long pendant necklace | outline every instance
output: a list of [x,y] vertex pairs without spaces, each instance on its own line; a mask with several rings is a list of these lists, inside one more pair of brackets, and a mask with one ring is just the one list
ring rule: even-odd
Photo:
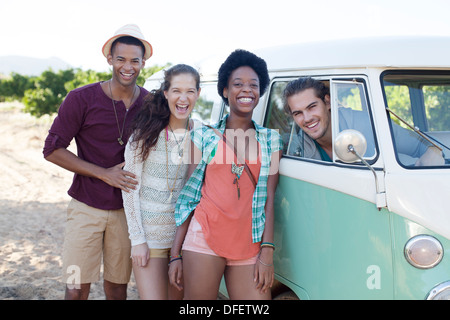
[[[246,165],[245,162],[245,155],[243,161],[244,162],[239,162],[238,152],[236,146],[236,144],[233,144],[234,152],[235,155],[238,163],[242,163],[244,164],[240,166],[234,163],[234,161],[232,162],[231,169],[231,173],[235,175],[235,177],[233,181],[233,184],[235,184],[237,188],[237,192],[238,200],[240,199],[240,189],[239,180],[244,170]],[[248,144],[246,142],[244,150],[244,156],[247,152]],[[223,135],[223,138],[225,142],[227,141],[225,135]]]
[[[111,85],[111,81],[108,82],[109,86],[111,98],[115,115],[117,125],[118,129],[119,136],[117,139],[120,145],[123,145],[124,143],[122,139],[125,127],[125,123],[128,111],[127,113],[126,111],[123,122],[122,129],[120,129],[120,127],[116,110],[116,107],[112,92]],[[135,94],[136,88],[136,84],[133,89],[133,93],[130,100],[130,107],[133,100]]]
[[233,160],[231,170],[232,174],[235,174],[235,177],[232,183],[236,185],[237,189],[238,201],[240,198],[240,190],[239,181],[240,177],[242,174],[244,169],[244,165],[240,166],[236,165]]
[[[178,154],[180,159],[181,157],[182,159],[184,150],[183,145],[183,143],[187,133],[188,130],[189,118],[188,121],[187,121],[184,135],[182,139],[179,143],[169,123],[168,126],[170,128],[170,132],[171,131],[178,148]],[[167,126],[166,129],[167,131]]]
[[[166,160],[166,169],[167,174],[166,179],[167,187],[170,193],[169,198],[168,196],[167,202],[171,202],[173,195],[173,191],[175,187],[175,184],[177,180],[179,170],[181,166],[184,146],[183,147],[183,142],[182,140],[181,143],[182,150],[181,151],[180,161],[177,167],[177,169],[176,173],[172,187],[170,187],[169,182],[169,171],[168,164],[169,160],[168,151],[168,144],[167,146],[168,137],[167,126],[166,129],[166,136],[164,140],[165,140]],[[178,142],[175,137],[175,135],[174,136],[176,142],[179,147]],[[183,141],[186,135],[186,132],[183,138]],[[180,151],[178,153],[180,156]]]

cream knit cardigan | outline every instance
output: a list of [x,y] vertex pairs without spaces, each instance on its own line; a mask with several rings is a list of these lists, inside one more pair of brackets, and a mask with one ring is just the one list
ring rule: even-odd
[[[162,130],[158,138],[157,144],[152,148],[146,160],[142,162],[139,152],[139,144],[130,138],[125,150],[125,165],[124,170],[134,173],[137,177],[138,184],[136,189],[129,192],[122,191],[124,207],[128,225],[129,237],[133,246],[147,242],[149,248],[165,249],[171,247],[174,239],[176,228],[174,216],[174,211],[178,196],[186,181],[189,155],[187,150],[190,143],[189,134],[168,132],[167,151],[166,156],[166,130]],[[178,146],[175,140],[174,135],[178,141],[182,140],[184,151],[183,158],[178,157]],[[170,191],[173,187],[173,194],[170,199]]]

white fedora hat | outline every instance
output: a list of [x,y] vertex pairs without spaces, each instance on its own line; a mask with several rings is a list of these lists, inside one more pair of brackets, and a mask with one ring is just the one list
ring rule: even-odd
[[133,24],[128,24],[118,29],[115,33],[114,36],[107,40],[102,49],[103,54],[106,58],[110,54],[111,50],[112,43],[117,39],[124,36],[130,36],[135,38],[141,41],[145,48],[144,59],[146,60],[152,56],[152,47],[150,43],[144,39],[144,37],[140,29],[137,25]]

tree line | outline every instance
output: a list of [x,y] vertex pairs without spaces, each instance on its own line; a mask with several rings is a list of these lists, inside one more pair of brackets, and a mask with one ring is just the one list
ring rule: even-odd
[[[11,73],[9,77],[0,80],[0,102],[19,100],[25,105],[24,112],[29,113],[34,116],[39,117],[46,114],[51,114],[56,112],[68,92],[81,86],[96,82],[109,80],[111,77],[111,72],[99,72],[92,70],[71,69],[61,70],[55,72],[50,68],[38,76],[27,76],[16,73]],[[147,78],[158,71],[168,66],[162,66],[157,65],[142,69],[137,81],[138,85],[143,86]]]

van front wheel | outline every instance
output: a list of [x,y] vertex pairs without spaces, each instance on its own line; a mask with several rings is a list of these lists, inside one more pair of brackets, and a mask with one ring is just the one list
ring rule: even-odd
[[292,291],[286,291],[274,297],[273,300],[299,300],[299,299],[296,294]]

